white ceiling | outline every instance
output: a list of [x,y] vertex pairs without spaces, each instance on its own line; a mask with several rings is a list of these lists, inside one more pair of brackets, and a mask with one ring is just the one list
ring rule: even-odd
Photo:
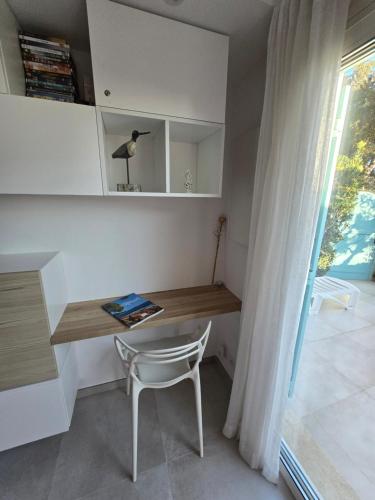
[[[273,5],[276,0],[184,0],[182,4],[177,6],[169,6],[162,0],[117,0],[124,4],[221,33],[230,35],[230,47],[229,74],[232,82],[237,81],[250,71],[252,65],[265,56],[268,30]],[[62,36],[67,39],[75,49],[88,51],[89,43],[85,0],[7,0],[23,29],[49,35]]]

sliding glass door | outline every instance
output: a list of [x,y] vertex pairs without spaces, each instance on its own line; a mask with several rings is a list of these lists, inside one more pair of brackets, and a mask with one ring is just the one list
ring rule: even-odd
[[[315,240],[295,350],[288,405],[284,421],[282,459],[296,481],[305,485],[306,498],[352,499],[373,498],[375,489],[375,346],[375,283],[373,279],[375,250],[375,42],[370,42],[355,54],[344,59],[340,78],[335,110],[335,120],[331,138],[328,171],[325,183]],[[314,283],[332,284],[338,279],[359,289],[359,300],[354,308],[346,309],[349,297],[344,293],[333,300],[324,300],[320,309],[311,311]]]
[[313,290],[314,280],[317,274],[320,252],[324,235],[336,165],[339,152],[345,119],[347,111],[350,92],[350,86],[345,81],[343,72],[340,76],[335,109],[335,119],[330,144],[327,174],[324,186],[321,205],[310,266],[299,327],[294,354],[293,364],[289,395],[292,397],[296,381],[304,337],[311,304]]

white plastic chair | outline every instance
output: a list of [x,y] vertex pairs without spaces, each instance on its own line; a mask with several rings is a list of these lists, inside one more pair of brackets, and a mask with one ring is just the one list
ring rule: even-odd
[[[314,282],[312,296],[312,303],[310,309],[310,313],[315,315],[319,313],[322,304],[325,299],[329,299],[341,305],[346,309],[354,309],[358,302],[360,295],[360,291],[354,284],[341,279],[324,276],[322,277],[315,277]],[[345,296],[349,296],[349,300],[347,303],[344,299]]]
[[[137,455],[138,433],[138,402],[140,393],[144,388],[160,389],[170,387],[186,379],[190,379],[194,382],[197,417],[199,439],[200,457],[203,457],[203,438],[200,379],[199,368],[208,339],[211,326],[211,320],[202,336],[194,339],[198,332],[194,336],[187,335],[164,339],[158,342],[150,342],[131,346],[117,336],[114,337],[115,346],[122,362],[127,380],[127,396],[132,392],[132,422],[133,444],[133,482],[137,480]],[[189,360],[194,361],[193,367],[189,365]]]

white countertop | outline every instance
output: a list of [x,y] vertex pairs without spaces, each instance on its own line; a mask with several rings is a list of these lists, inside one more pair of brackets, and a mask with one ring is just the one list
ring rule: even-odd
[[58,252],[32,252],[34,253],[12,254],[0,254],[0,274],[5,273],[37,271],[41,270],[52,258],[56,256]]

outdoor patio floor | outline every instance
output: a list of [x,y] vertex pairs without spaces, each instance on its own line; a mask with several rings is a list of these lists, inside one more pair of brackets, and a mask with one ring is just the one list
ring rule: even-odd
[[309,317],[297,381],[295,393],[289,402],[284,423],[284,438],[323,497],[329,500],[341,500],[352,499],[371,500],[375,498],[375,282],[353,281],[361,290],[360,300],[355,310],[345,310],[334,302],[326,301],[318,314]]

